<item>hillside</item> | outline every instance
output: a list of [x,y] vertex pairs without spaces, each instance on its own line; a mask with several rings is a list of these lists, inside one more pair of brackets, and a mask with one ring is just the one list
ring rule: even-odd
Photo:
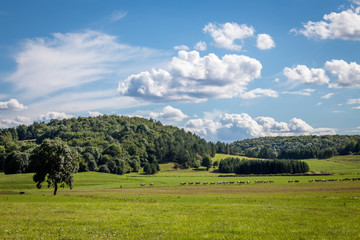
[[[150,174],[159,170],[158,163],[175,162],[180,167],[198,167],[205,156],[214,156],[216,150],[214,144],[209,143],[196,135],[173,126],[165,126],[160,122],[137,117],[130,117],[109,115],[94,117],[83,117],[60,120],[52,120],[48,123],[41,123],[35,122],[29,126],[21,125],[15,128],[1,129],[0,134],[0,167],[5,162],[4,171],[9,164],[19,164],[28,165],[29,156],[34,148],[45,139],[59,138],[77,151],[81,158],[80,170],[85,171],[89,170],[122,174],[128,172],[137,172],[140,168],[146,167]],[[9,173],[19,173],[28,171],[26,166],[21,169],[17,167]]]
[[339,155],[358,154],[360,151],[360,135],[328,135],[324,136],[299,136],[277,137],[266,137],[237,141],[231,144],[227,148],[231,154],[244,155],[250,157],[270,158],[289,159],[327,158]]

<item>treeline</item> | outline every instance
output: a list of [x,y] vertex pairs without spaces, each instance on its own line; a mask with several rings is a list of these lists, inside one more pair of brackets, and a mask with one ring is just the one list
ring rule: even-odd
[[299,136],[277,137],[266,137],[237,141],[231,144],[217,143],[225,153],[236,155],[240,155],[252,157],[271,159],[302,159],[317,158],[321,159],[328,158],[339,155],[360,154],[360,135],[327,135],[325,136]]
[[219,166],[219,172],[224,173],[249,174],[270,174],[289,173],[293,174],[298,173],[305,173],[309,171],[309,167],[307,163],[302,161],[296,160],[251,160],[235,158],[227,158],[220,161]]
[[205,140],[194,134],[172,126],[165,126],[161,122],[142,118],[110,115],[95,117],[83,117],[60,120],[52,120],[48,123],[41,122],[35,122],[29,126],[21,125],[15,128],[0,129],[0,169],[7,173],[21,173],[31,171],[29,167],[29,158],[34,148],[40,144],[45,139],[53,139],[58,138],[77,151],[80,157],[80,171],[95,171],[119,174],[130,172],[136,172],[143,168],[146,173],[154,173],[159,171],[159,163],[175,162],[177,166],[182,168],[199,167],[204,157],[214,156],[216,152],[215,144],[206,142]]

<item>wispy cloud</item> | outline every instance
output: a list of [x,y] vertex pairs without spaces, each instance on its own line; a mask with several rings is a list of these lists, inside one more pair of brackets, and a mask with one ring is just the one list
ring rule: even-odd
[[311,94],[317,90],[313,89],[302,89],[304,90],[294,91],[284,91],[281,93],[285,94],[300,95],[307,96],[311,96]]
[[126,11],[116,10],[112,13],[110,20],[112,22],[116,22],[124,18],[127,14],[127,12]]
[[334,93],[329,93],[321,97],[321,99],[329,99],[334,95],[336,94]]
[[100,32],[87,30],[87,31],[76,33],[59,33],[53,34],[51,38],[41,38],[29,39],[25,41],[22,49],[15,54],[17,68],[15,72],[8,76],[7,81],[12,83],[16,86],[17,90],[23,91],[22,97],[25,99],[32,99],[50,95],[60,90],[69,89],[103,79],[109,79],[122,72],[127,72],[136,65],[137,69],[147,61],[153,63],[151,60],[155,59],[160,56],[164,56],[163,52],[153,49],[137,47],[119,43],[116,37],[106,34]]

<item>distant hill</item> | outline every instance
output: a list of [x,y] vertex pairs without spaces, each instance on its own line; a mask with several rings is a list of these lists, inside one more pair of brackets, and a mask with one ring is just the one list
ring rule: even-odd
[[243,155],[250,157],[268,158],[291,159],[323,158],[327,158],[338,155],[359,154],[360,150],[360,135],[328,135],[324,136],[299,136],[277,137],[266,137],[242,140],[230,144],[224,148],[232,154]]
[[[184,168],[200,166],[201,160],[206,156],[214,156],[216,151],[215,145],[206,141],[193,133],[187,132],[182,129],[176,127],[163,125],[161,122],[137,117],[131,117],[111,115],[106,115],[95,117],[83,117],[60,120],[52,120],[48,123],[43,123],[35,122],[29,126],[21,125],[15,128],[0,129],[0,169],[6,159],[10,162],[26,162],[33,149],[45,139],[50,138],[50,139],[59,138],[78,151],[81,157],[80,169],[83,171],[89,170],[115,173],[120,174],[133,171],[137,172],[142,167],[150,173],[157,172],[159,163],[174,162],[179,166]],[[15,152],[19,154],[11,154]]]

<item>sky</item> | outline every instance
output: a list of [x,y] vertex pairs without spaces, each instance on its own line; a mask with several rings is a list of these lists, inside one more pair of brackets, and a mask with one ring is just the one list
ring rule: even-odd
[[184,0],[165,1],[159,0],[105,0],[0,0],[0,128],[14,127],[23,124],[28,125],[35,121],[46,122],[54,119],[111,114],[150,118],[191,131],[210,141],[230,142],[250,138],[272,136],[343,134],[360,134],[360,0],[246,0],[198,1]]

